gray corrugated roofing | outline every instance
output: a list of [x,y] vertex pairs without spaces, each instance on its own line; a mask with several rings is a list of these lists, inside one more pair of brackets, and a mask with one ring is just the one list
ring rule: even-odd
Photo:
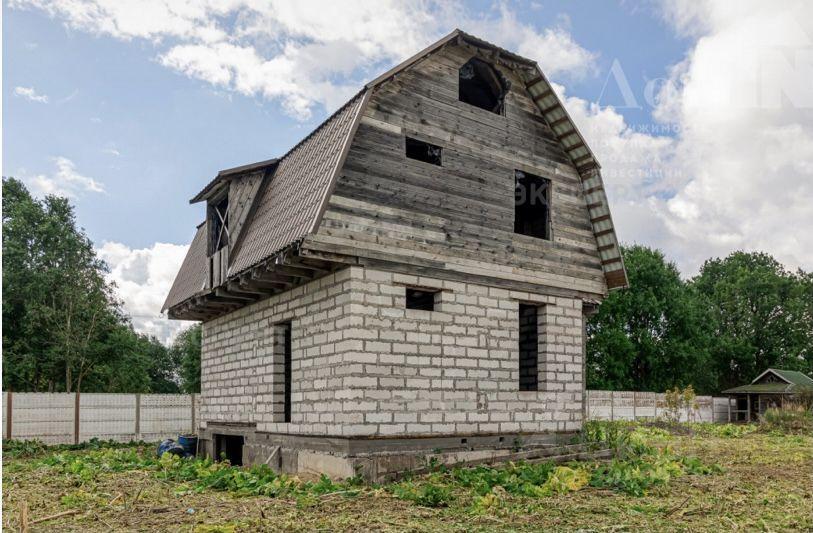
[[351,131],[354,121],[360,110],[364,94],[360,93],[320,127],[281,159],[269,181],[261,191],[261,195],[255,202],[252,219],[247,222],[240,239],[241,243],[232,257],[229,274],[233,275],[253,266],[306,236],[312,229],[337,169],[340,158]]
[[162,307],[162,312],[167,309],[187,299],[202,290],[205,286],[207,274],[206,223],[199,226],[185,258]]

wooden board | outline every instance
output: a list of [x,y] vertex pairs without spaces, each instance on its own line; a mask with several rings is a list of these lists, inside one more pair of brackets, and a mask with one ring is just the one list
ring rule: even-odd
[[[458,68],[470,57],[470,51],[450,45],[377,88],[369,101],[317,233],[306,238],[302,246],[311,253],[356,258],[362,264],[401,264],[436,272],[443,271],[459,279],[499,279],[509,286],[544,286],[602,296],[607,290],[598,249],[579,176],[517,74],[502,69],[511,84],[502,116],[457,101]],[[518,169],[552,180],[552,237],[551,241],[514,234],[514,171]],[[405,158],[404,137],[408,135],[443,147],[442,167]]]

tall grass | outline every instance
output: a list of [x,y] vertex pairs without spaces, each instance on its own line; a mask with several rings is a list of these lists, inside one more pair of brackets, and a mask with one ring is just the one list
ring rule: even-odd
[[813,410],[801,404],[786,404],[780,408],[769,408],[762,416],[760,420],[760,428],[769,431],[779,431],[789,433],[813,432]]

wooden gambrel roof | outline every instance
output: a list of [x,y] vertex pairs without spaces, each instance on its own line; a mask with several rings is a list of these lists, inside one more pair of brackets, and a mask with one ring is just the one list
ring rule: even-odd
[[596,237],[602,265],[608,289],[628,287],[628,280],[600,170],[600,164],[539,66],[536,62],[513,53],[457,29],[445,37],[377,78],[367,85],[368,90],[392,78],[422,59],[450,43],[467,44],[477,49],[485,58],[500,62],[515,69],[519,73],[538,108],[558,139],[580,176],[593,230]]
[[[298,246],[306,236],[317,231],[370,95],[375,89],[448,44],[468,46],[484,59],[497,62],[516,71],[524,82],[527,90],[579,174],[607,285],[609,289],[627,287],[627,278],[605,192],[598,161],[536,62],[522,57],[459,30],[455,31],[365,85],[361,91],[282,157],[220,172],[191,202],[198,202],[214,197],[231,180],[239,180],[244,173],[265,169],[266,174],[252,200],[243,228],[231,246],[228,278],[245,280],[246,272],[263,264],[281,263],[280,257]],[[172,314],[182,317],[183,313],[171,312],[174,307],[200,300],[201,288],[206,286],[207,233],[200,227],[164,305]]]

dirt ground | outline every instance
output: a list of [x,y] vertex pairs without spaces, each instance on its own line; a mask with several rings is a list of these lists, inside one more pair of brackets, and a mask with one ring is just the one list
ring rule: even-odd
[[[31,531],[174,531],[205,532],[260,531],[488,531],[804,531],[813,531],[813,435],[786,435],[755,432],[735,437],[652,434],[649,440],[658,447],[670,446],[676,453],[696,455],[705,463],[719,465],[724,472],[711,475],[679,477],[640,496],[588,486],[567,494],[537,498],[504,494],[496,505],[474,511],[475,493],[460,488],[447,506],[432,508],[399,498],[384,487],[366,487],[303,498],[275,498],[242,495],[214,490],[190,491],[188,486],[161,479],[148,469],[107,472],[86,479],[78,474],[61,472],[42,463],[43,455],[26,459],[4,458],[3,483],[3,527],[11,531],[19,530],[22,516]],[[414,484],[430,483],[419,478]]]

